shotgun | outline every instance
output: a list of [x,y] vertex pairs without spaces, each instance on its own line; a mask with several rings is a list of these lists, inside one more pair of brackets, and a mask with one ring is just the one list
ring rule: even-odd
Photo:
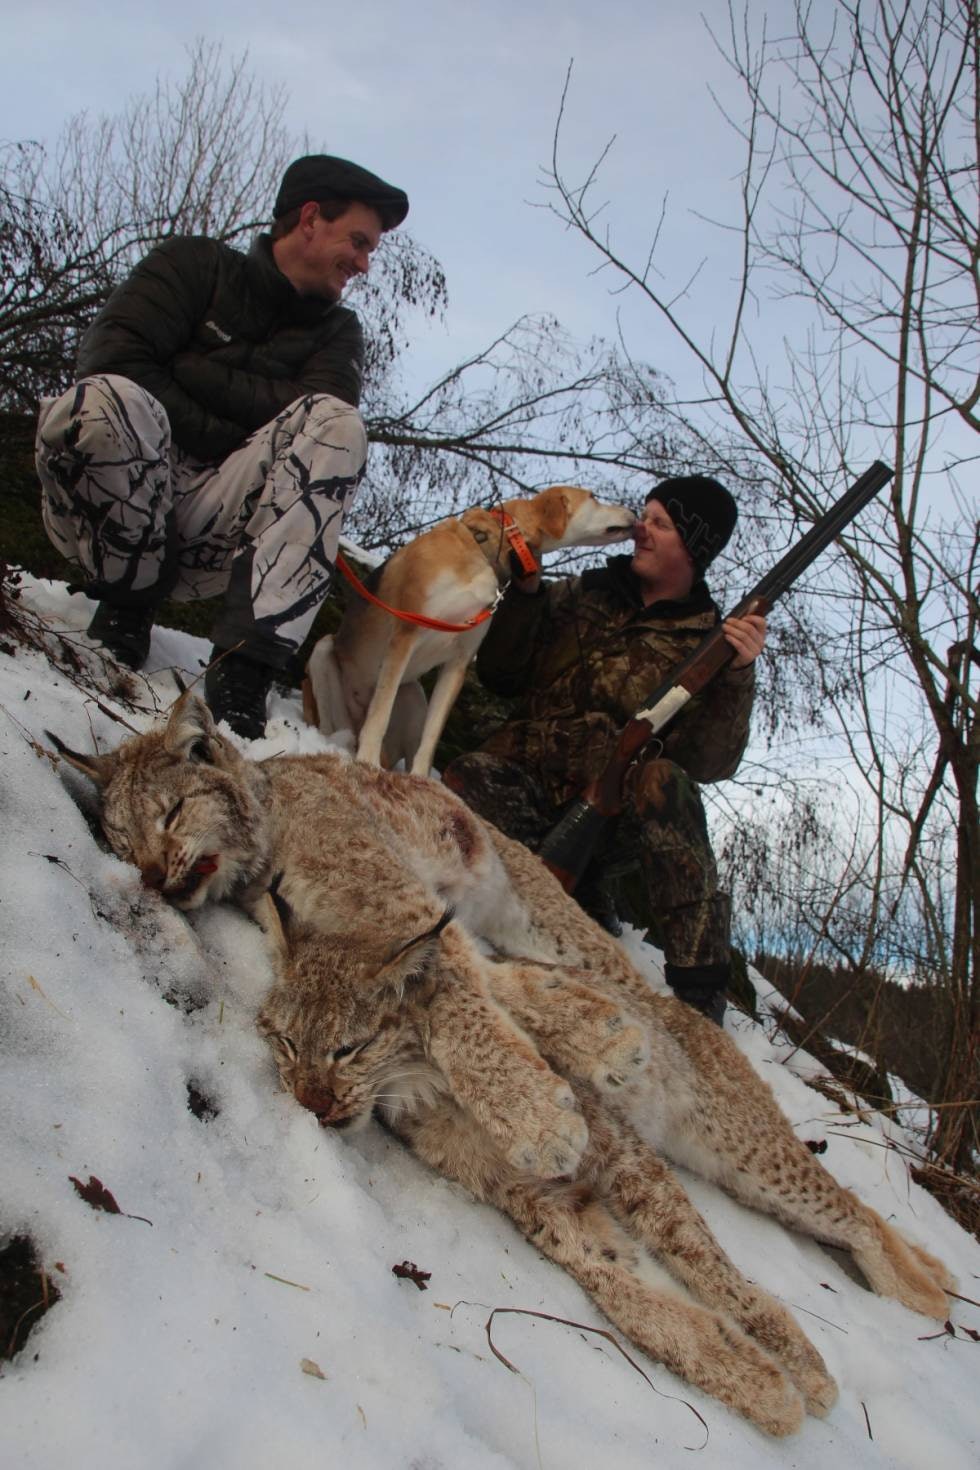
[[[663,731],[688,702],[736,655],[718,624],[654,692],[650,706],[634,715],[621,732],[614,751],[604,771],[586,787],[546,836],[536,851],[569,893],[576,886],[607,823],[621,811],[623,777],[649,741]],[[736,606],[729,616],[740,617],[755,613],[764,615],[893,476],[894,470],[876,460]]]

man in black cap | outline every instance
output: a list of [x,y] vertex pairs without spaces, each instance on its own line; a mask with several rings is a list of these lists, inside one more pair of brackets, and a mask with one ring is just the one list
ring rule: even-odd
[[99,602],[88,633],[121,662],[135,670],[146,660],[156,607],[168,595],[187,601],[224,593],[204,690],[214,715],[246,738],[264,734],[268,691],[276,673],[287,669],[329,586],[341,525],[365,470],[366,436],[358,406],[365,346],[358,317],[339,303],[349,281],[365,272],[383,233],[404,221],[409,205],[404,192],[347,160],[323,154],[296,159],[286,170],[274,206],[272,231],[258,236],[247,255],[206,237],[174,237],[155,247],[113,292],[81,340],[77,383],[65,394],[42,404],[36,449],[45,525],[54,545],[83,569],[81,589]]
[[[535,848],[571,799],[605,768],[622,726],[649,702],[650,695],[721,618],[704,582],[704,570],[730,539],[737,515],[734,499],[718,481],[701,475],[667,479],[651,489],[634,531],[635,554],[615,556],[578,578],[542,583],[540,574],[512,580],[477,656],[481,680],[498,695],[524,697],[514,716],[476,752],[459,757],[444,771],[444,782],[507,834]],[[721,892],[698,785],[732,776],[747,742],[754,687],[753,663],[765,643],[765,619],[755,616],[724,622],[735,658],[679,715],[628,774],[623,812],[578,896],[599,918],[609,920],[610,891],[619,912],[648,928],[665,952],[667,981],[680,997],[721,1023],[730,971],[730,900]]]

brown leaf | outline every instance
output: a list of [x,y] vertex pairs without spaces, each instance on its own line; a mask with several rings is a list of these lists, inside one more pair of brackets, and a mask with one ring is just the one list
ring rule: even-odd
[[422,1291],[427,1289],[426,1283],[431,1279],[431,1273],[422,1270],[413,1263],[407,1260],[392,1267],[392,1273],[400,1279],[409,1279]]
[[91,1208],[113,1214],[118,1214],[124,1218],[138,1220],[152,1226],[152,1222],[145,1217],[122,1211],[112,1194],[95,1175],[90,1175],[88,1183],[84,1184],[74,1176],[68,1176],[78,1194]]
[[122,1214],[121,1210],[112,1194],[97,1177],[91,1174],[87,1185],[82,1184],[80,1180],[73,1176],[68,1176],[78,1194],[91,1208],[113,1214]]
[[326,1376],[315,1361],[305,1357],[300,1359],[300,1367],[304,1374],[326,1381]]

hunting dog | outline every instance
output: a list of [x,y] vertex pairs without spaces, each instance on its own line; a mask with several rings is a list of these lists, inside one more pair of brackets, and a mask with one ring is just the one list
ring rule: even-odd
[[[346,728],[358,735],[357,758],[373,764],[394,766],[401,758],[414,774],[428,775],[446,718],[462,686],[466,669],[487,632],[493,604],[514,573],[536,570],[540,554],[557,548],[612,545],[630,538],[636,517],[626,506],[602,504],[585,488],[558,485],[544,490],[529,499],[512,499],[493,509],[473,508],[441,522],[394,553],[368,580],[367,589],[384,607],[358,594],[350,598],[337,634],[320,639],[309,658],[304,685],[304,716],[327,736]],[[428,705],[417,678],[437,666],[440,670]],[[430,624],[402,619],[391,609]]]

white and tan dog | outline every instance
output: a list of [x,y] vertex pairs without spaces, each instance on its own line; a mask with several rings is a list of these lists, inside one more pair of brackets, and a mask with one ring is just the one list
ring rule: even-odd
[[[372,763],[394,765],[402,758],[413,773],[428,775],[445,721],[462,685],[466,669],[488,630],[489,621],[472,622],[490,607],[511,578],[514,547],[523,541],[536,560],[543,552],[565,547],[610,545],[630,538],[635,518],[626,506],[602,504],[585,488],[555,485],[528,499],[507,500],[498,510],[475,508],[445,520],[395,552],[369,581],[369,590],[389,608],[466,628],[451,633],[402,620],[358,594],[351,597],[337,633],[319,640],[308,662],[304,693],[305,718],[328,735],[347,728],[359,735],[357,758]],[[429,706],[417,678],[436,666],[441,666]]]

